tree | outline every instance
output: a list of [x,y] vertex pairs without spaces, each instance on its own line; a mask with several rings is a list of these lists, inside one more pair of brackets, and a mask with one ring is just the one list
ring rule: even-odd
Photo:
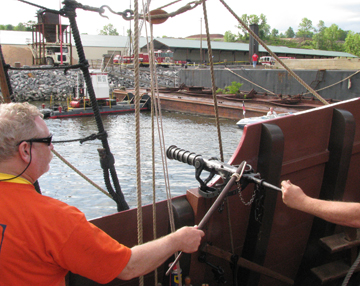
[[[258,24],[259,26],[259,37],[263,40],[264,40],[269,36],[270,32],[270,25],[267,24],[267,20],[265,15],[261,13],[260,17],[256,15],[251,15],[243,14],[241,17],[242,20],[248,27],[253,24]],[[249,34],[245,28],[241,25],[236,26],[241,30],[242,34],[239,33],[239,38],[244,40],[248,40],[249,38]]]
[[313,45],[315,49],[317,49],[326,50],[327,48],[325,42],[325,31],[326,27],[325,26],[324,21],[320,20],[318,25],[316,30],[315,28],[316,34],[313,35]]
[[36,22],[32,20],[27,21],[29,22],[24,23],[25,27],[26,27],[26,31],[32,31],[32,26],[36,24]]
[[102,30],[101,30],[99,34],[102,35],[119,35],[119,34],[114,26],[110,23],[110,24],[104,26]]
[[306,18],[303,18],[301,24],[300,22],[297,34],[297,37],[306,39],[307,38],[312,38],[314,29],[312,25],[312,21]]
[[224,41],[227,42],[236,42],[236,35],[231,33],[231,31],[226,31],[224,35]]
[[272,29],[271,33],[271,37],[274,38],[280,37],[279,36],[279,31],[278,30],[274,28],[275,29]]
[[25,25],[23,23],[19,23],[18,25],[14,27],[14,30],[17,31],[25,31],[26,29]]
[[360,57],[360,34],[349,31],[347,34],[344,45],[345,51],[349,53]]
[[346,38],[349,31],[345,31],[341,29],[339,29],[339,35],[340,33],[339,40],[341,41],[345,41]]
[[341,35],[339,28],[336,24],[332,24],[332,25],[324,30],[325,42],[326,42],[327,50],[337,51],[342,49],[341,48],[340,46],[337,42],[339,39]]
[[14,26],[10,24],[6,24],[8,25],[5,25],[5,30],[14,30]]
[[293,27],[289,27],[287,31],[285,32],[286,38],[293,38],[295,37],[295,33],[293,29],[291,28]]

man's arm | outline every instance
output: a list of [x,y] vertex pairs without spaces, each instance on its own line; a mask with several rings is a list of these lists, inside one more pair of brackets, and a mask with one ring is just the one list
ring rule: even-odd
[[318,217],[335,224],[357,228],[360,228],[360,203],[350,202],[332,201],[328,201],[312,198],[306,195],[301,188],[293,184],[289,181],[284,181],[281,183],[282,187],[282,197],[283,201],[286,205],[290,207],[310,214]]
[[144,275],[152,271],[158,267],[177,251],[182,251],[186,253],[191,253],[197,251],[204,233],[202,230],[199,230],[195,227],[183,227],[175,232],[163,237],[135,247],[131,248],[132,252],[131,258],[126,266],[118,276],[118,279],[127,280]]

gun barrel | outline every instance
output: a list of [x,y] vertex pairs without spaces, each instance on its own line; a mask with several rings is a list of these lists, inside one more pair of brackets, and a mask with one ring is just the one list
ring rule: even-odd
[[[193,166],[197,169],[199,161],[201,161],[202,166],[206,171],[213,172],[220,175],[221,174],[231,175],[236,172],[237,168],[234,166],[221,162],[217,160],[209,160],[202,158],[202,156],[186,150],[179,148],[175,145],[171,145],[166,152],[168,158],[171,159],[177,160],[181,162],[186,163]],[[244,173],[243,178],[254,183],[264,187],[270,189],[281,192],[281,188],[280,188],[254,176],[255,174]]]
[[201,155],[196,155],[195,153],[176,147],[178,146],[172,145],[167,149],[166,154],[169,159],[179,160],[178,161],[189,164],[190,165],[195,166],[195,162],[196,158],[201,157]]

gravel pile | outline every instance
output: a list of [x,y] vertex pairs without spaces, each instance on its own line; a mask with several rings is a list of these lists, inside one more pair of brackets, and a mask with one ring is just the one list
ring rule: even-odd
[[[55,101],[64,101],[69,95],[74,96],[76,89],[83,80],[82,72],[79,70],[68,70],[66,74],[61,70],[10,70],[9,73],[14,99],[19,102],[28,101],[49,101],[51,97]],[[131,70],[122,69],[122,70],[109,72],[108,79],[111,91],[114,89],[123,88],[130,89],[134,88],[134,72]],[[163,70],[157,70],[159,86],[170,87],[178,86],[178,71],[169,69]],[[140,71],[140,88],[150,88],[150,73],[147,71]]]

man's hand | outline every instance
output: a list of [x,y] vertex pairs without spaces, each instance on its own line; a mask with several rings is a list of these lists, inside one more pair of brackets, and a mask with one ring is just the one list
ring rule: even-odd
[[285,181],[282,181],[281,185],[282,195],[283,202],[288,206],[292,208],[301,210],[303,205],[304,201],[307,197],[306,195],[301,188],[297,186],[292,184],[289,180]]
[[177,230],[173,235],[174,235],[174,239],[179,243],[179,251],[182,251],[186,253],[191,253],[197,251],[201,241],[201,239],[204,235],[204,231],[197,229],[197,226],[194,227],[184,227]]

